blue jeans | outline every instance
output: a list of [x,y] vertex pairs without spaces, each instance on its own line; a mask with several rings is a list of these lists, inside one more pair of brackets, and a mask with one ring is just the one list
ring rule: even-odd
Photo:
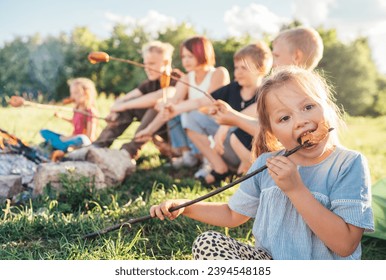
[[56,150],[61,150],[65,152],[67,151],[69,147],[80,147],[84,145],[91,144],[91,143],[87,136],[85,135],[77,135],[69,138],[65,140],[62,139],[63,135],[54,132],[50,130],[45,129],[41,129],[40,132],[41,136]]
[[181,120],[181,116],[179,115],[169,121],[168,122],[168,126],[170,134],[171,143],[173,147],[178,148],[185,147],[189,147],[194,155],[199,153],[199,151],[190,140],[187,136],[183,127],[182,128]]
[[[183,125],[185,128],[200,134],[208,136],[215,136],[220,126],[212,117],[204,114],[196,110],[186,113]],[[224,142],[224,153],[221,155],[226,164],[233,169],[237,169],[240,163],[240,159],[239,158],[233,149],[230,144],[230,137],[233,132],[236,128],[232,127],[228,132],[226,138]]]

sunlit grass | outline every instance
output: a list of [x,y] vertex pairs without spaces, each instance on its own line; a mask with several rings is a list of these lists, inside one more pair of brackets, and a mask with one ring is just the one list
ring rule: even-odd
[[[253,245],[253,238],[251,232],[251,222],[234,229],[225,229],[210,226],[182,217],[172,222],[153,219],[146,222],[132,225],[131,231],[125,227],[92,240],[86,240],[82,238],[86,234],[97,231],[115,224],[123,223],[131,218],[147,215],[150,206],[169,198],[184,198],[193,199],[210,191],[192,178],[192,170],[175,170],[165,166],[166,159],[160,157],[152,144],[148,144],[144,149],[138,169],[123,184],[100,191],[87,187],[83,180],[75,181],[70,178],[63,178],[66,192],[61,195],[48,189],[43,195],[19,205],[13,205],[9,201],[1,204],[0,221],[0,259],[94,260],[105,259],[141,259],[145,260],[160,259],[191,259],[191,245],[198,234],[209,229],[214,229]],[[386,117],[376,118],[365,118],[351,117],[347,119],[348,129],[341,132],[342,143],[349,148],[362,152],[368,159],[373,182],[385,177],[386,149],[384,142],[386,138]],[[68,135],[72,129],[68,123],[54,118],[52,110],[43,110],[30,107],[23,108],[0,108],[1,128],[25,140],[32,145],[42,142],[39,130],[45,127]],[[386,259],[386,242],[375,238],[363,237],[363,259]],[[101,96],[98,100],[98,108],[101,116],[107,115],[110,106],[113,101],[112,97]],[[125,142],[131,139],[137,123],[122,135],[122,139],[115,142],[112,148],[118,148]],[[226,201],[237,187],[208,199],[212,201]],[[99,131],[106,125],[102,119],[98,125]]]
[[342,131],[341,136],[342,144],[351,149],[359,151],[365,155],[368,160],[373,183],[386,176],[385,165],[386,167],[386,146],[384,143],[386,139],[386,116],[383,117],[374,118],[366,117],[368,118],[360,117],[349,117],[346,121],[348,126],[346,130]]

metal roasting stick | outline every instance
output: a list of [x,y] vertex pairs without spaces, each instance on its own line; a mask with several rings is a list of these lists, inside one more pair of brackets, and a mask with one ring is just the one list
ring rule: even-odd
[[[172,212],[191,205],[206,199],[224,191],[240,183],[261,172],[267,168],[266,164],[248,174],[247,174],[232,182],[226,185],[195,199],[182,204],[175,207],[170,208],[169,211]],[[149,220],[153,218],[152,216],[148,215],[142,217],[130,219],[128,221],[108,227],[102,230],[87,234],[82,237],[85,239],[91,239],[101,235],[121,228],[125,226],[131,228],[131,225],[137,223]],[[309,141],[305,141],[305,142],[286,152],[283,156],[288,157],[302,148],[311,145]]]

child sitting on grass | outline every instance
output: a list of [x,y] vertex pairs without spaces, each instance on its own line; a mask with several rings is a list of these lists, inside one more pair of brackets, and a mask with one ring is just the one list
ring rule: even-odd
[[47,129],[42,129],[40,133],[47,143],[51,145],[54,150],[59,150],[63,152],[67,152],[71,146],[71,148],[78,148],[83,146],[90,145],[93,140],[95,140],[96,136],[97,121],[96,97],[97,93],[94,82],[87,78],[77,78],[69,81],[70,91],[70,97],[74,104],[74,112],[72,118],[66,118],[55,111],[55,116],[71,123],[73,127],[73,131],[71,136],[66,136]]
[[[255,240],[255,246],[251,246],[219,233],[211,231],[201,234],[193,243],[193,253],[194,259],[330,259],[361,259],[361,239],[364,231],[374,231],[373,215],[371,206],[370,177],[367,161],[363,155],[340,145],[337,135],[338,125],[341,120],[336,106],[331,99],[331,93],[327,84],[318,74],[296,67],[286,67],[271,75],[259,88],[257,106],[259,116],[260,130],[255,143],[255,150],[259,156],[250,169],[252,171],[266,164],[268,168],[242,183],[227,203],[200,202],[172,212],[168,210],[187,201],[183,199],[169,200],[151,207],[149,214],[162,220],[166,217],[172,220],[182,214],[193,219],[216,226],[227,227],[236,227],[253,218],[254,222],[252,230]],[[284,152],[297,146],[299,138],[315,131],[322,122],[335,129],[318,143],[305,147],[288,157],[283,156]]]

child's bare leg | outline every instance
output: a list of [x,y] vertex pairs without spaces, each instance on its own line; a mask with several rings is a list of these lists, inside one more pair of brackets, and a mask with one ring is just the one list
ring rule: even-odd
[[220,155],[213,149],[210,147],[210,143],[208,138],[207,136],[188,129],[187,130],[187,134],[188,136],[195,145],[201,152],[203,156],[207,158],[211,164],[214,170],[219,173],[224,173],[228,171],[228,168],[226,164],[222,159]]
[[[200,151],[202,153],[203,157],[207,158],[210,163],[212,167],[212,172],[216,172],[218,174],[228,174],[228,168],[227,164],[223,161],[222,157],[213,149],[210,146],[210,142],[207,136],[188,129],[186,129],[188,136],[194,144]],[[208,174],[205,178],[206,183],[213,183],[216,179],[212,174]]]
[[252,162],[251,159],[251,151],[250,151],[246,148],[245,147],[237,137],[234,133],[230,137],[230,143],[232,148],[240,159],[240,163],[237,172],[239,174],[245,174],[248,170],[250,167]]

